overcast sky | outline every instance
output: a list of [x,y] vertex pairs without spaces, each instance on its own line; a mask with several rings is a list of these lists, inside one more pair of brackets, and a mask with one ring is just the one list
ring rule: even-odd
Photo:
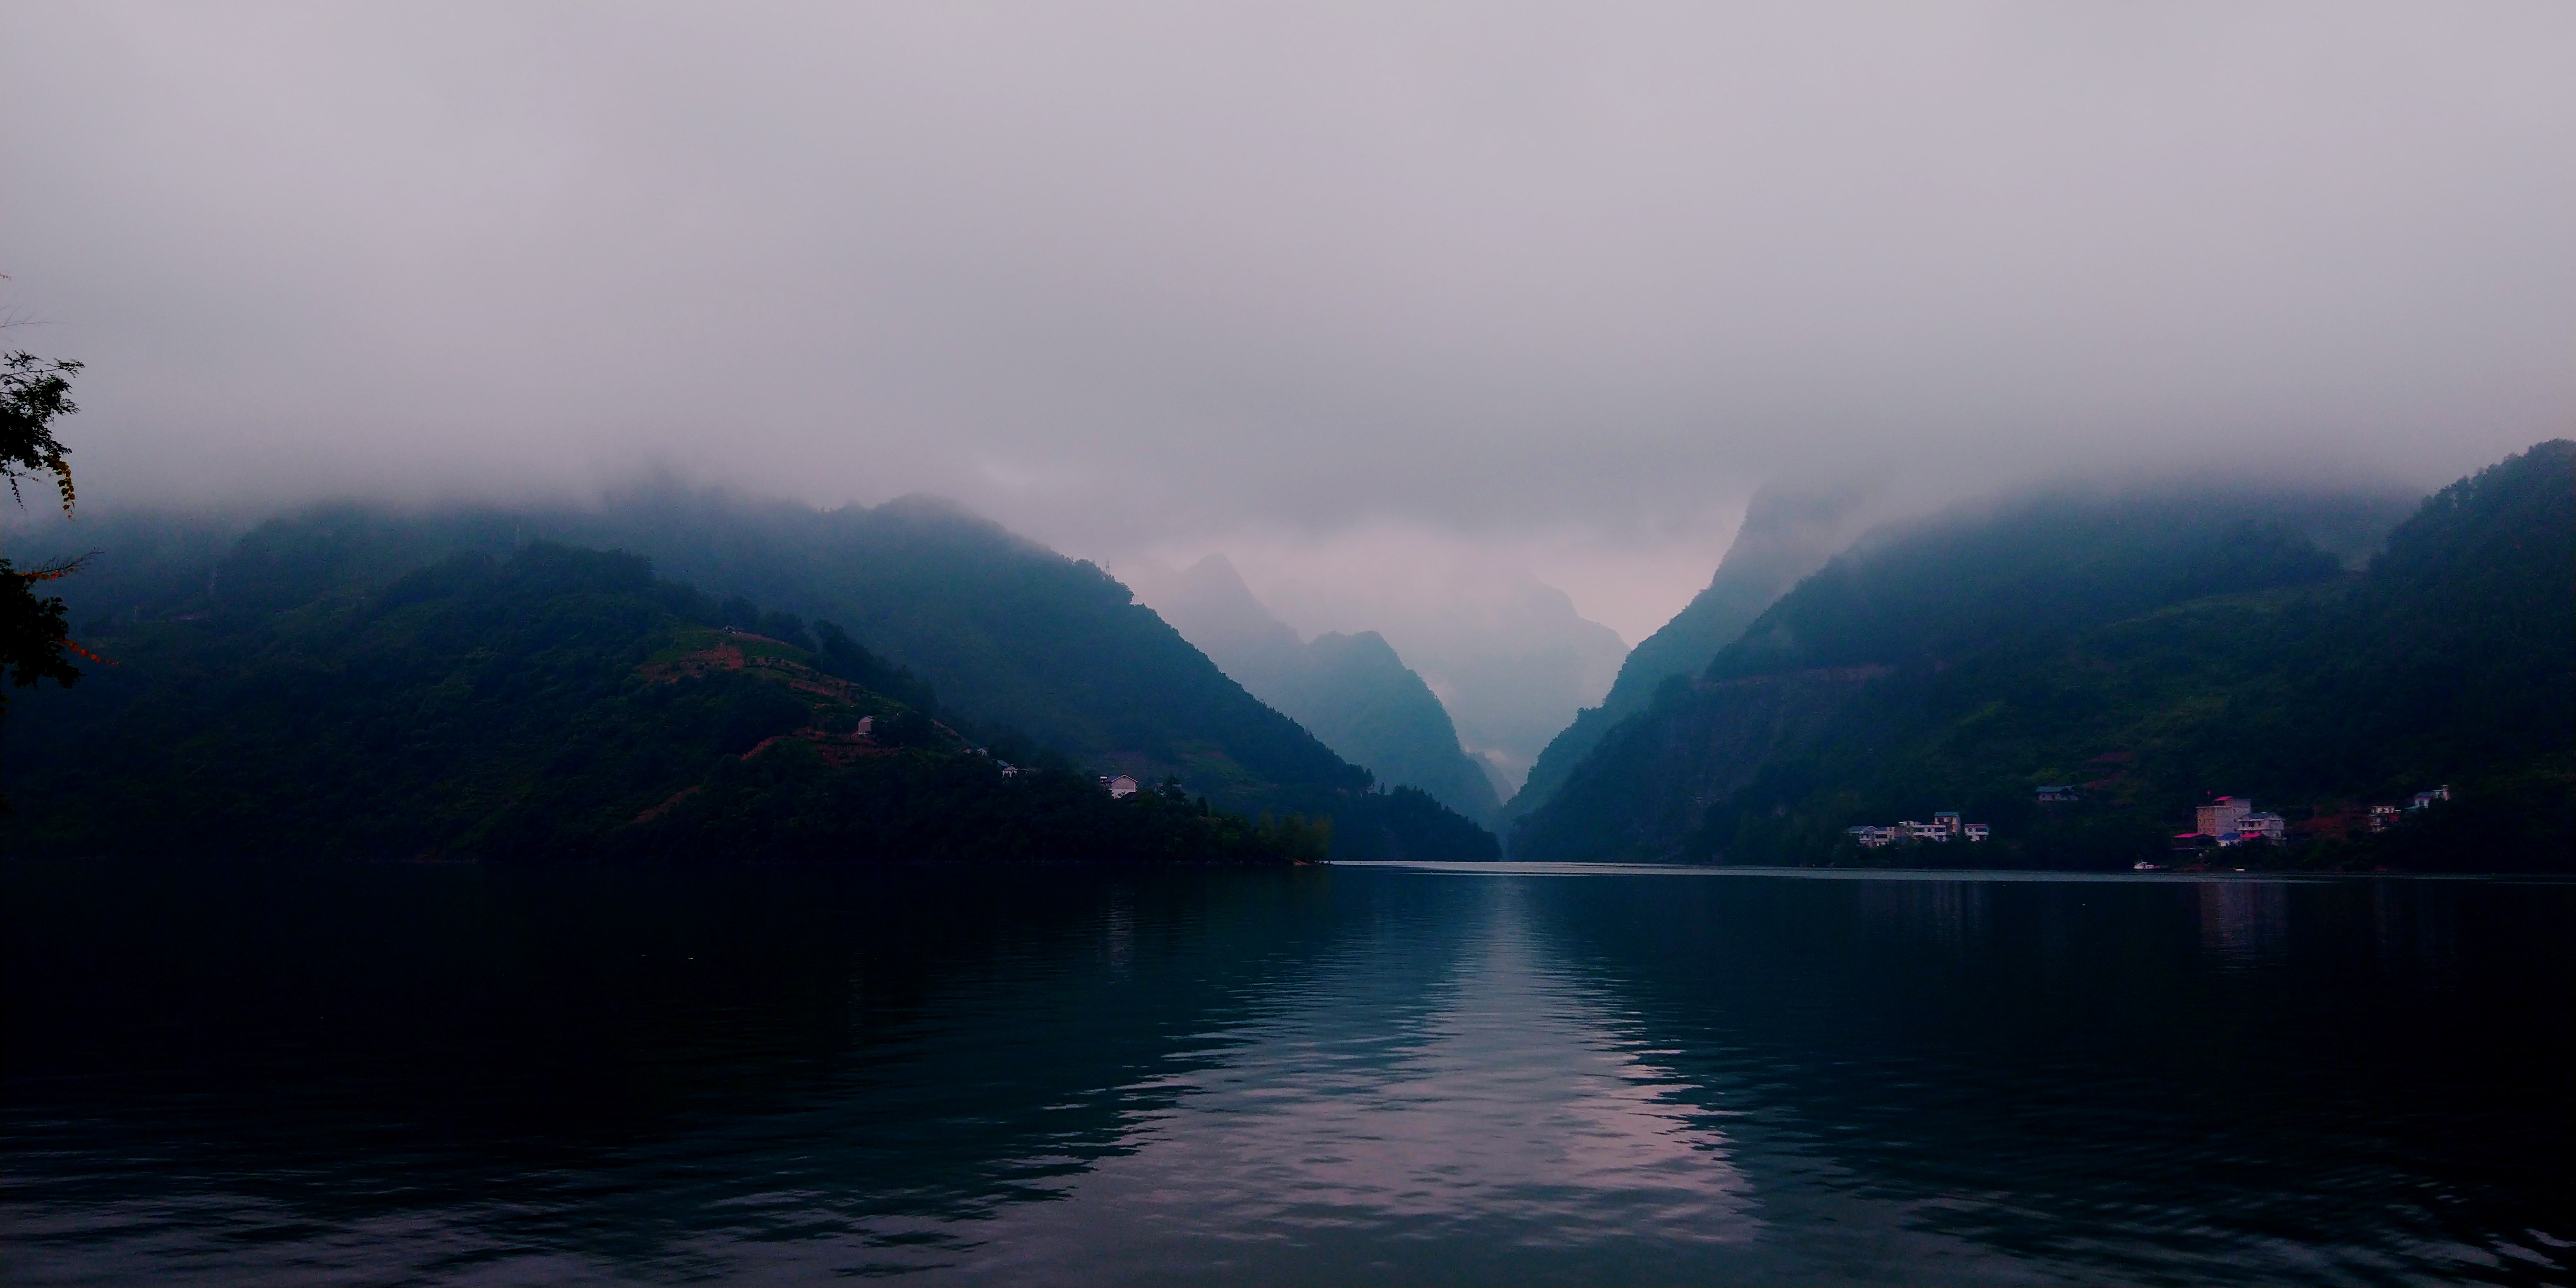
[[2576,423],[2576,4],[2541,3],[1691,4],[589,4],[11,4],[0,9],[0,254],[13,344],[90,361],[70,439],[92,504],[360,493],[579,492],[660,464],[827,504],[939,491],[1074,553],[1116,562],[1232,550],[1244,566],[1365,579],[1371,566],[1463,560],[1544,578],[1633,643],[1704,583],[1749,489],[1781,471],[1868,470],[1932,494],[2047,473],[2171,467],[2293,470],[2431,485]]

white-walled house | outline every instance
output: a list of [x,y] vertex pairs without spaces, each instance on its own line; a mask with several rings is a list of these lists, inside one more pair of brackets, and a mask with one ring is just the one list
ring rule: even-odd
[[1913,820],[1903,820],[1888,826],[1862,825],[1847,828],[1846,832],[1860,847],[1874,849],[1905,840],[1945,843],[1957,839],[1980,843],[1990,836],[1990,826],[1982,823],[1964,823],[1958,811],[1937,811],[1929,823]]

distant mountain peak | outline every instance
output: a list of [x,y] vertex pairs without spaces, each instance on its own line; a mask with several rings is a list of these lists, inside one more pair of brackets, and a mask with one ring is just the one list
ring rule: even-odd
[[1177,574],[1169,585],[1172,596],[1204,611],[1223,611],[1249,621],[1256,619],[1276,623],[1276,618],[1258,598],[1224,554],[1211,553]]
[[1259,681],[1294,663],[1291,655],[1303,645],[1298,634],[1269,611],[1222,553],[1213,553],[1168,578],[1144,579],[1152,608],[1237,681],[1259,689]]
[[1379,632],[1329,633],[1307,642],[1263,604],[1225,554],[1211,553],[1176,574],[1147,569],[1135,575],[1141,596],[1164,620],[1246,690],[1290,716],[1343,756],[1367,768],[1388,784],[1418,788],[1480,823],[1490,819],[1499,801],[1483,774],[1460,746],[1455,724],[1440,699]]

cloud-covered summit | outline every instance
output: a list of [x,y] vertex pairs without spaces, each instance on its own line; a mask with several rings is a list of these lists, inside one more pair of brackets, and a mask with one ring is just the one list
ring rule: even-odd
[[1377,526],[1506,543],[1563,530],[1657,572],[1666,614],[1703,582],[1744,499],[1763,478],[1871,466],[1941,496],[2051,474],[2137,468],[2349,473],[2431,484],[2576,420],[2576,100],[2563,85],[2576,11],[2557,3],[2048,4],[1906,5],[764,4],[13,5],[0,48],[0,223],[16,341],[89,361],[77,457],[95,498],[586,490],[659,463],[828,505],[935,490],[1074,552],[1103,557],[1255,531],[1304,542]]

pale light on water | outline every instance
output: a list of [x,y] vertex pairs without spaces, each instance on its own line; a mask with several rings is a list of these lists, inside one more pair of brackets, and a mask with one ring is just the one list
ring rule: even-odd
[[808,1282],[842,1275],[1092,1282],[2567,1282],[2576,885],[2541,882],[1938,879],[1499,867],[1258,872],[908,871],[530,872],[8,864],[5,1269],[7,1282]]

